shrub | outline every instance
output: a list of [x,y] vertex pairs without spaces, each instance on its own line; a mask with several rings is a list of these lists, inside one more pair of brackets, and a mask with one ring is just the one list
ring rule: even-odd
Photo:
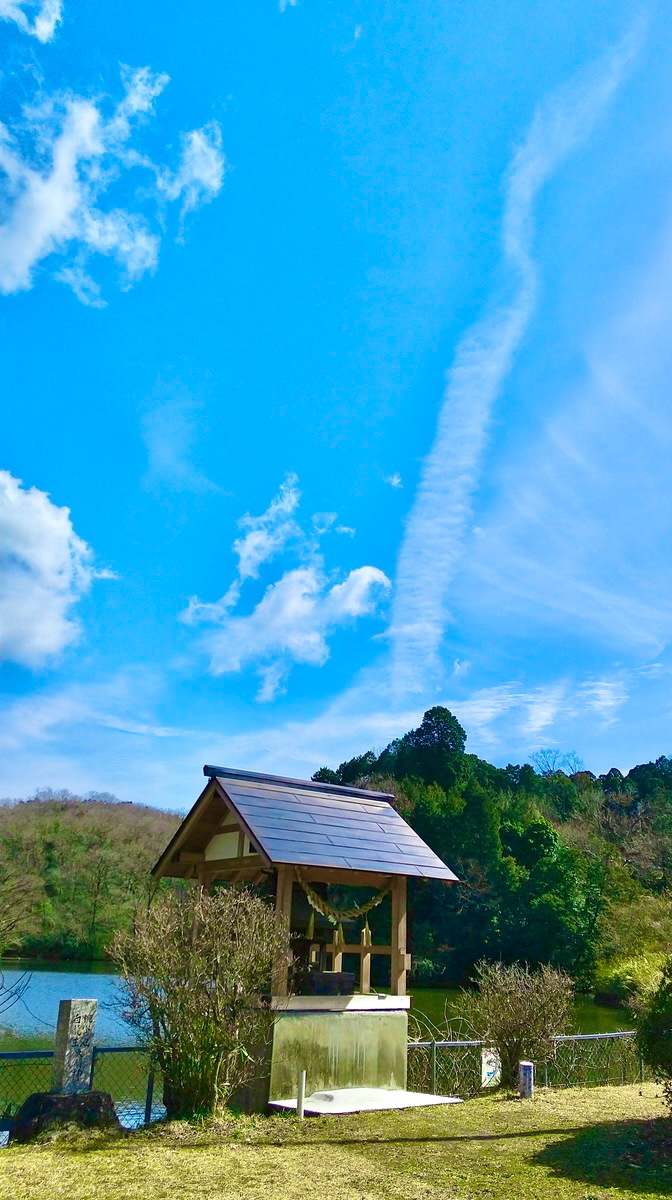
[[640,1052],[644,1061],[653,1071],[656,1077],[662,1082],[665,1099],[672,1116],[672,955],[663,964],[661,980],[656,990],[652,992],[638,1005],[637,1022],[637,1039]]
[[572,980],[569,976],[546,965],[532,973],[525,965],[481,962],[476,965],[477,992],[462,992],[464,1015],[475,1036],[496,1048],[501,1061],[502,1084],[507,1087],[517,1086],[518,1065],[521,1060],[530,1060],[536,1063],[548,1062],[554,1053],[553,1036],[564,1032],[568,1026],[573,998]]
[[164,1080],[164,1100],[169,1116],[220,1112],[235,1091],[257,1075],[272,1028],[273,1015],[268,1000],[273,960],[288,953],[288,931],[277,924],[273,908],[244,887],[218,888],[212,895],[199,888],[160,895],[137,923],[133,934],[119,933],[112,949],[120,973],[125,1016],[158,1061]]
[[594,979],[595,990],[598,996],[626,1004],[635,998],[653,991],[660,980],[664,955],[657,952],[645,951],[637,955],[614,959],[598,965]]

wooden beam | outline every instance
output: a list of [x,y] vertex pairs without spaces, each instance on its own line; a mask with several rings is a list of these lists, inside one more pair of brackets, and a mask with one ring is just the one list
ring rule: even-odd
[[219,874],[243,868],[254,868],[259,869],[265,865],[259,855],[247,855],[244,856],[225,859],[215,859],[203,860],[203,863],[209,872],[214,872]]
[[407,954],[406,950],[407,928],[407,903],[406,894],[407,890],[405,877],[395,877],[392,886],[392,934],[391,979],[391,991],[393,995],[406,995],[406,988]]
[[318,882],[370,887],[380,889],[391,883],[393,879],[398,877],[385,874],[347,869],[311,867],[300,865],[299,869],[302,877],[306,882],[313,883]]
[[[291,929],[292,892],[294,879],[294,868],[290,866],[279,866],[277,870],[276,913],[276,921],[279,926]],[[273,968],[272,991],[274,996],[288,996],[288,966],[286,961],[276,961]]]
[[[367,952],[373,955],[386,955],[391,956],[394,948],[390,945],[371,945],[367,947]],[[362,949],[362,943],[344,944],[342,947],[342,953],[347,954],[360,954]],[[326,945],[325,950],[332,954],[336,951],[333,942]]]

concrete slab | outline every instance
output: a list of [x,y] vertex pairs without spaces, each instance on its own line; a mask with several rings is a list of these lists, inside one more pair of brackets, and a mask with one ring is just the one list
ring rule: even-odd
[[[305,1112],[312,1114],[343,1114],[364,1111],[375,1111],[462,1103],[461,1098],[411,1092],[399,1089],[363,1088],[346,1088],[317,1091],[305,1098]],[[283,1109],[297,1109],[297,1099],[282,1099],[270,1101],[270,1106]]]

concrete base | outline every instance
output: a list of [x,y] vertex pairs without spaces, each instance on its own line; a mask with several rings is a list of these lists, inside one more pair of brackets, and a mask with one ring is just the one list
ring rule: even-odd
[[[318,1091],[305,1098],[304,1111],[310,1114],[344,1114],[365,1111],[375,1111],[462,1103],[460,1098],[409,1092],[401,1089],[350,1088],[327,1091]],[[289,1110],[298,1108],[296,1099],[270,1101],[272,1107]]]
[[406,1089],[408,1015],[406,1005],[392,1007],[388,996],[376,1007],[374,997],[366,996],[366,1007],[354,1008],[343,1005],[344,997],[320,997],[315,999],[341,1001],[330,1010],[325,1006],[279,1011],[274,1026],[269,1095],[269,1100],[277,1100],[296,1093],[298,1076],[301,1070],[307,1070],[307,1086],[311,1091],[353,1088]]
[[275,998],[272,1004],[276,1011],[271,1044],[266,1048],[266,1063],[253,1082],[232,1097],[232,1106],[247,1111],[265,1112],[268,1103],[296,1094],[299,1074],[304,1069],[307,1074],[307,1088],[311,1092],[358,1088],[404,1091],[406,1084],[409,997],[366,995]]

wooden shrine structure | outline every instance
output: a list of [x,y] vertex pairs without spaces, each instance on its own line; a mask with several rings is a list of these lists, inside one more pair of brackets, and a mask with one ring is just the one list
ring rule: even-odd
[[[392,796],[379,792],[205,765],[206,786],[152,870],[154,876],[193,879],[206,888],[217,882],[275,883],[276,912],[289,926],[301,968],[288,974],[286,961],[276,964],[273,977],[273,1003],[277,1011],[270,1082],[270,1098],[293,1085],[295,1063],[314,1064],[314,1085],[324,1087],[368,1085],[405,1087],[407,1022],[406,974],[410,964],[407,948],[406,890],[408,878],[454,883],[457,878],[394,809]],[[373,945],[367,922],[356,941],[347,941],[343,928],[381,903],[389,892],[391,899],[391,936],[385,944]],[[376,889],[371,900],[341,911],[330,905],[324,884]],[[371,991],[371,964],[373,955],[390,956],[390,995]],[[359,972],[343,973],[343,959],[350,954],[359,957]]]

